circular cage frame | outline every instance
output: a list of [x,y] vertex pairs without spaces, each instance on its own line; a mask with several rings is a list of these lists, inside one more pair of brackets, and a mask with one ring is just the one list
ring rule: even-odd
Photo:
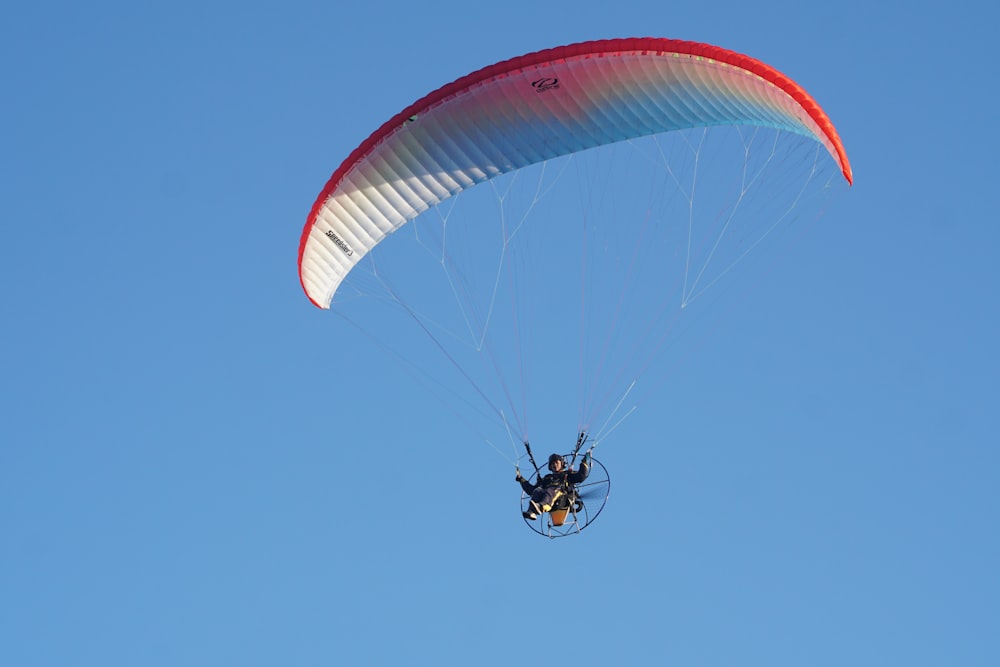
[[[596,520],[606,505],[610,492],[610,477],[606,468],[598,459],[591,457],[591,470],[586,480],[576,486],[582,507],[578,511],[571,506],[567,521],[559,526],[553,524],[549,513],[542,514],[536,520],[531,520],[524,516],[529,506],[530,495],[521,490],[521,509],[524,522],[534,532],[550,539],[554,539],[578,534]],[[542,477],[541,470],[536,470],[529,479],[530,483],[535,483]],[[564,455],[564,459],[571,460],[575,457],[572,452]]]

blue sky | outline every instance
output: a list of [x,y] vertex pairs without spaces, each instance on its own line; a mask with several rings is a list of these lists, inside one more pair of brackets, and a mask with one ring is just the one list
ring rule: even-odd
[[[997,232],[990,107],[996,82],[988,50],[996,17],[974,3],[861,3],[512,2],[499,4],[185,3],[36,3],[8,9],[0,31],[5,84],[2,143],[4,323],[0,360],[0,663],[14,665],[507,664],[555,654],[581,664],[774,665],[993,665],[1000,659],[997,412]],[[374,128],[426,92],[486,64],[541,48],[588,39],[646,35],[705,41],[752,55],[791,75],[819,100],[838,127],[854,166],[855,186],[796,243],[795,258],[766,280],[752,306],[731,313],[732,334],[718,333],[649,397],[603,456],[615,484],[605,514],[578,538],[550,541],[530,533],[520,521],[511,467],[388,358],[335,316],[312,307],[301,293],[294,265],[299,235],[312,201],[334,168]]]

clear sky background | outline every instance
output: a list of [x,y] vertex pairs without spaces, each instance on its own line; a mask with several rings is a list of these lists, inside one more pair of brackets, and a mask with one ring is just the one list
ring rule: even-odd
[[[503,3],[21,2],[0,23],[4,102],[0,110],[2,341],[0,348],[0,665],[149,665],[513,664],[557,658],[579,664],[764,665],[1000,665],[1000,543],[998,533],[997,247],[995,10],[986,3],[794,2],[508,2]],[[733,314],[735,335],[718,335],[625,425],[603,457],[615,484],[605,513],[578,538],[548,541],[524,528],[510,466],[339,318],[310,306],[297,281],[295,252],[308,209],[333,169],[372,130],[421,95],[476,68],[533,50],[588,39],[647,35],[704,41],[752,55],[792,76],[816,97],[837,125],[853,163],[856,184],[797,245],[798,259],[767,284],[758,303]]]

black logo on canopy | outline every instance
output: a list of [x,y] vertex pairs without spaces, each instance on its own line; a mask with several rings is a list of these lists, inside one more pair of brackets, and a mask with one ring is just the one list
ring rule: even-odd
[[535,81],[531,84],[536,90],[536,92],[543,92],[559,88],[559,82],[558,78],[550,77],[544,77]]

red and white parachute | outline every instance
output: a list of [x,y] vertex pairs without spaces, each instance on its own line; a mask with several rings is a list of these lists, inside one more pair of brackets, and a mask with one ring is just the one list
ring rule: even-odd
[[540,51],[491,65],[442,87],[401,111],[367,138],[334,173],[311,210],[300,242],[299,269],[302,285],[313,304],[327,309],[344,276],[378,243],[409,220],[467,188],[516,169],[597,146],[680,129],[721,125],[755,125],[780,129],[814,138],[831,154],[848,182],[853,179],[846,153],[834,127],[819,105],[797,84],[774,69],[749,57],[707,44],[656,38],[592,41]]

